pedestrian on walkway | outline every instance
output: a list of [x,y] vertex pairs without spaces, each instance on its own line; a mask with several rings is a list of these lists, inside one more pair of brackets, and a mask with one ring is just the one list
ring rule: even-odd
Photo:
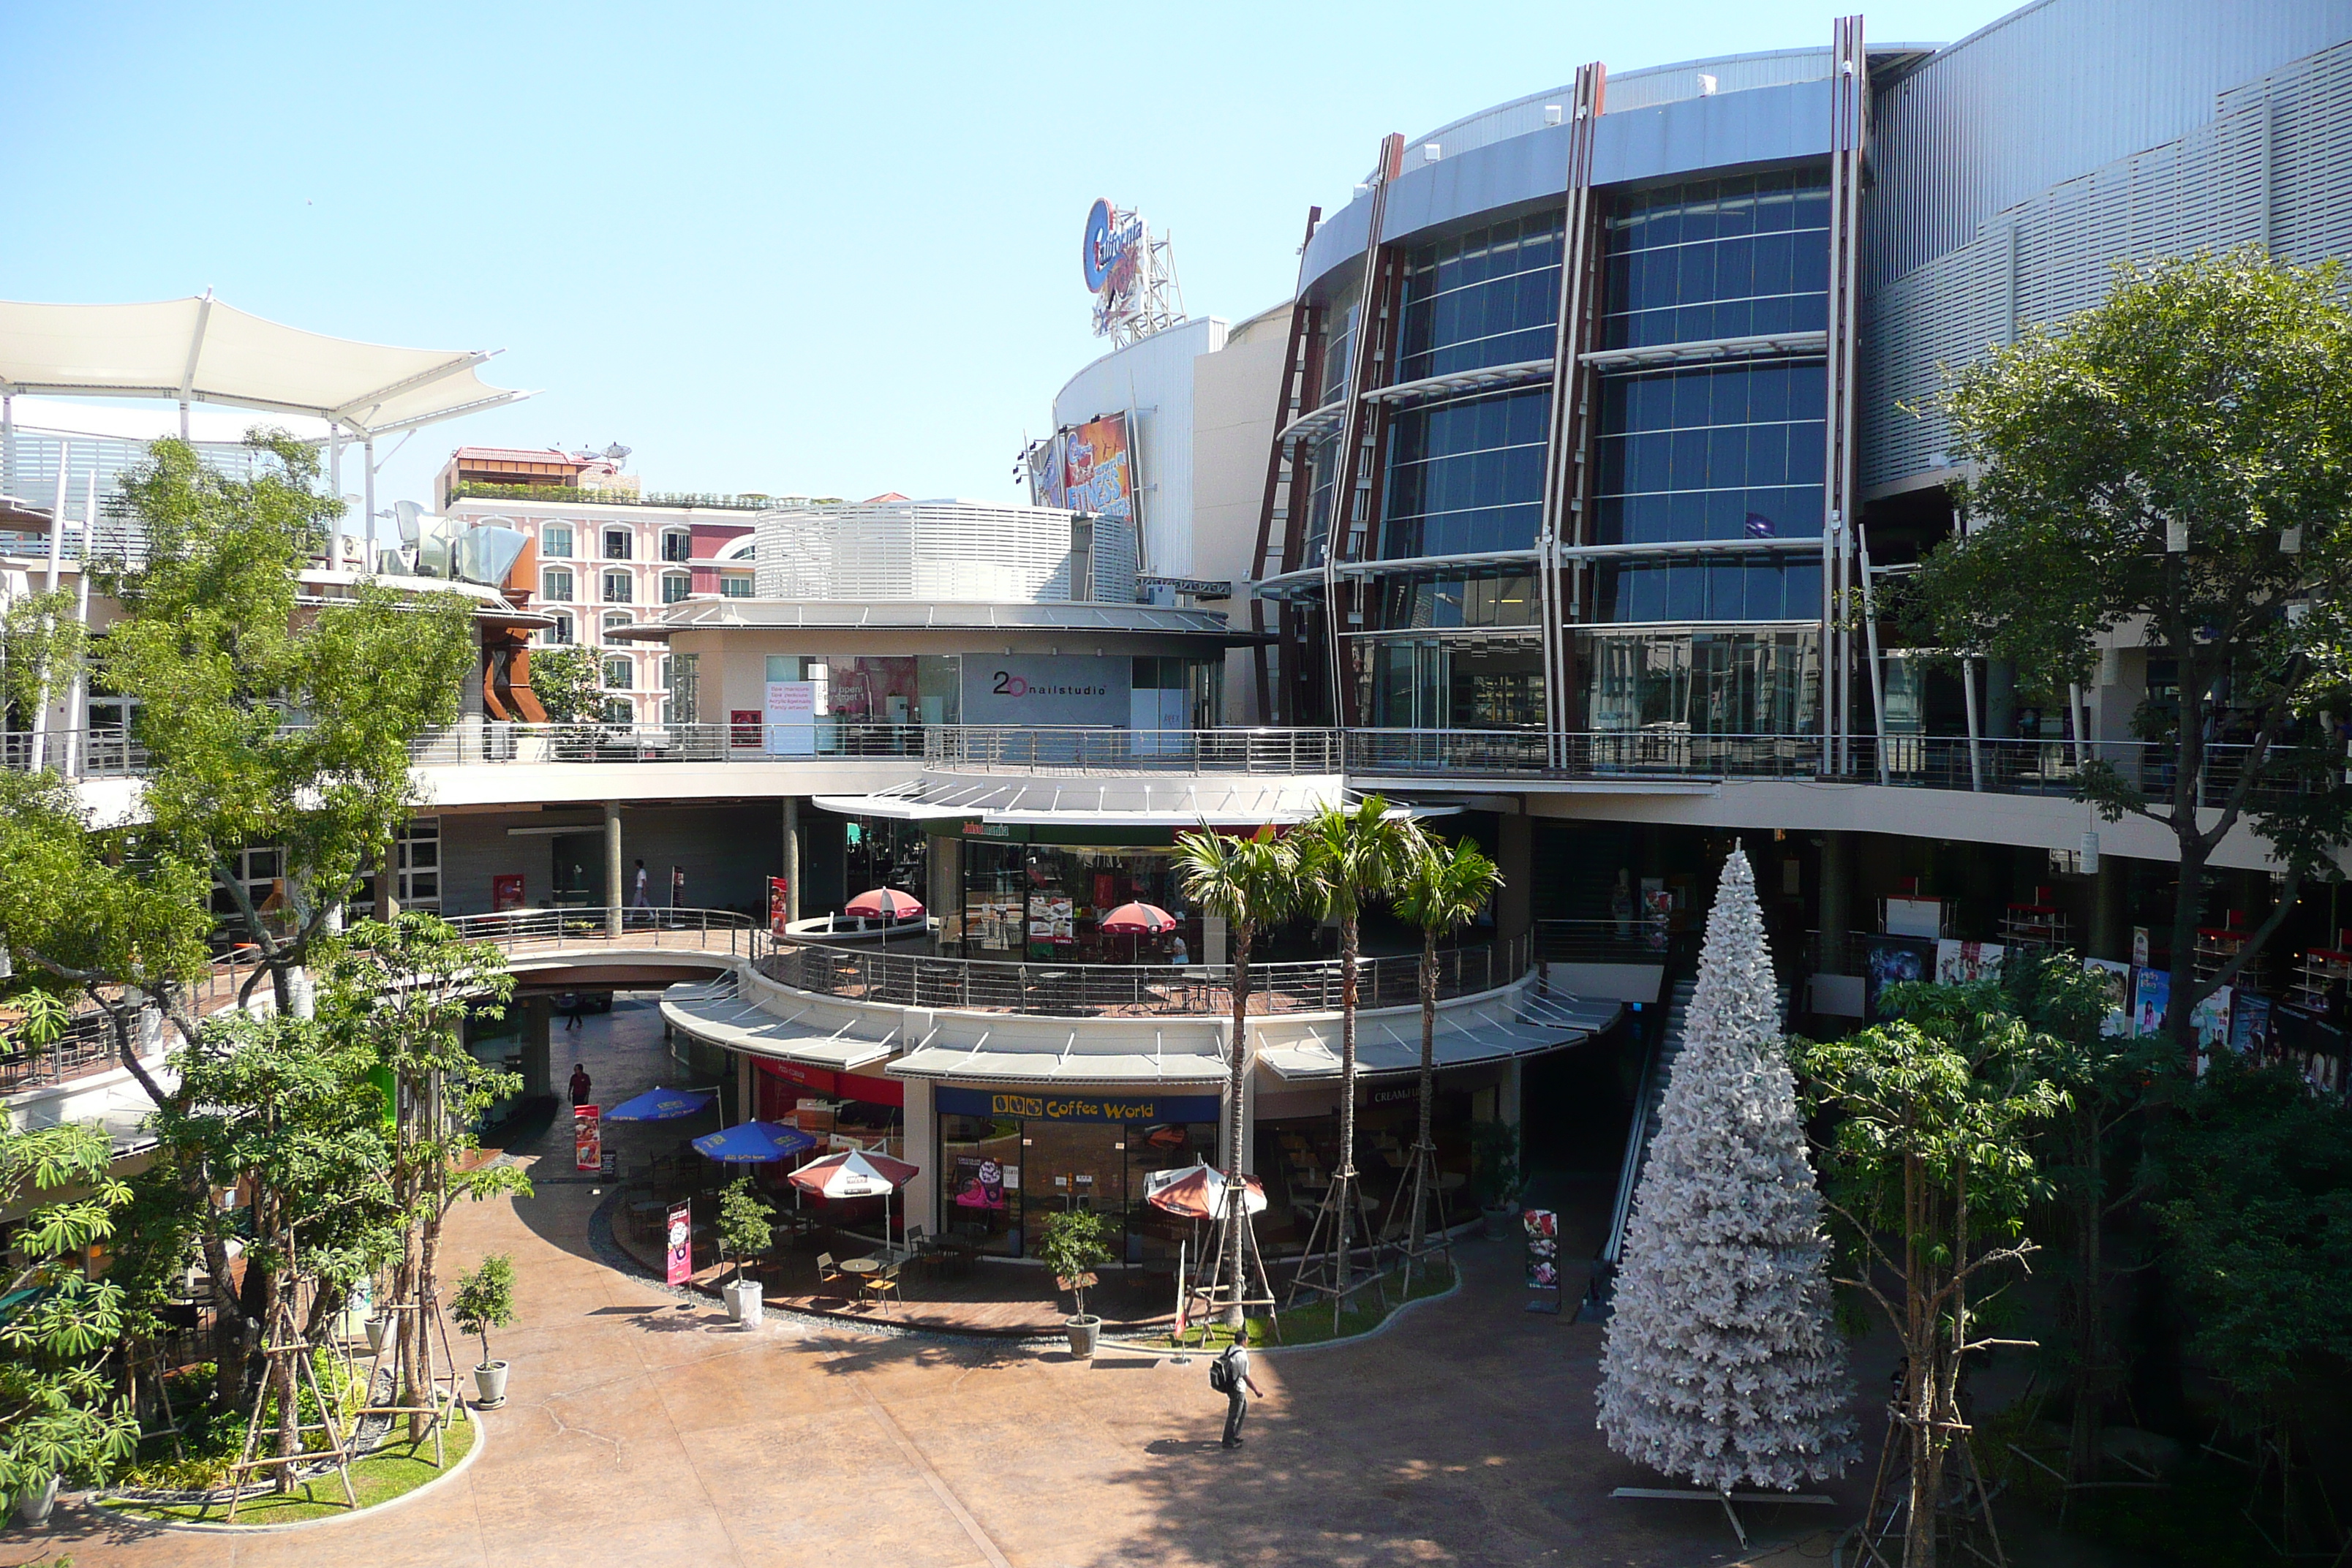
[[635,864],[634,894],[634,907],[641,909],[649,907],[647,896],[647,874],[645,861],[639,858]]
[[572,1104],[576,1108],[590,1102],[593,1096],[593,1086],[591,1077],[586,1070],[583,1064],[576,1063],[569,1082]]
[[1238,1337],[1211,1363],[1211,1386],[1224,1394],[1229,1401],[1222,1446],[1229,1449],[1240,1447],[1244,1441],[1240,1432],[1247,1412],[1249,1395],[1264,1396],[1249,1374],[1249,1354],[1244,1337]]
[[569,994],[562,999],[566,1016],[565,1032],[572,1032],[582,1028],[584,1002],[577,994]]

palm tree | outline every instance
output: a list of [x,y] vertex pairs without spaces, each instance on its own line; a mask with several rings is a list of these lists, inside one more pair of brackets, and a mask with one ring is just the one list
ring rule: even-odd
[[1228,1203],[1221,1269],[1229,1286],[1225,1321],[1238,1333],[1243,1328],[1244,1270],[1243,1227],[1246,1225],[1243,1118],[1250,954],[1257,930],[1286,920],[1299,903],[1298,866],[1295,850],[1282,838],[1247,839],[1216,834],[1206,826],[1178,836],[1176,842],[1178,869],[1187,898],[1206,914],[1227,921],[1234,943],[1231,982],[1232,1018],[1227,1098],[1229,1134],[1225,1176]]
[[1391,816],[1388,801],[1372,794],[1350,807],[1335,804],[1324,806],[1295,830],[1307,902],[1314,914],[1338,920],[1340,932],[1341,1002],[1341,1072],[1339,1167],[1326,1198],[1336,1215],[1332,1279],[1342,1303],[1349,1287],[1350,1231],[1355,1204],[1354,1132],[1357,1062],[1355,1041],[1360,913],[1365,900],[1387,894],[1397,883],[1426,837],[1408,818]]
[[1433,1092],[1433,1044],[1437,995],[1437,960],[1439,938],[1468,926],[1502,882],[1499,868],[1465,837],[1450,847],[1430,835],[1397,888],[1395,902],[1399,914],[1423,930],[1424,942],[1419,984],[1422,1016],[1418,1132],[1413,1152],[1408,1261],[1421,1257],[1424,1241],[1428,1183],[1434,1176],[1432,1113]]

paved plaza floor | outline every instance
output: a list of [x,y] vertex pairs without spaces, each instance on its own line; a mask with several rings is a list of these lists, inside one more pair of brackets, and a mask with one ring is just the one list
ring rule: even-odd
[[[284,1532],[203,1537],[62,1510],[49,1531],[0,1534],[0,1568],[71,1556],[76,1565],[428,1563],[436,1568],[753,1564],[1107,1568],[1107,1564],[1529,1563],[1609,1565],[1827,1563],[1830,1526],[1859,1512],[1848,1485],[1844,1508],[1756,1510],[1750,1529],[1788,1550],[1744,1559],[1713,1506],[1611,1500],[1610,1488],[1658,1482],[1605,1450],[1593,1427],[1591,1391],[1601,1330],[1525,1310],[1516,1253],[1490,1241],[1463,1248],[1465,1286],[1367,1342],[1260,1356],[1255,1375],[1266,1391],[1236,1452],[1217,1446],[1223,1401],[1207,1387],[1206,1363],[1112,1352],[1081,1363],[1059,1349],[883,1335],[785,1319],[743,1332],[710,1300],[687,1300],[603,1262],[588,1240],[590,1216],[610,1190],[567,1179],[542,1183],[536,1197],[462,1209],[453,1219],[451,1271],[497,1249],[515,1256],[522,1321],[492,1340],[512,1368],[508,1406],[485,1417],[488,1443],[463,1472],[386,1510]],[[626,1005],[557,1045],[588,1061],[607,1103],[672,1072],[642,1009]],[[568,1157],[541,1165],[568,1178]]]

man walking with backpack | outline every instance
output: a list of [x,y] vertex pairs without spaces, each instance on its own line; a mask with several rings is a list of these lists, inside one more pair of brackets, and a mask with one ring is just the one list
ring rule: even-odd
[[1229,1402],[1222,1446],[1229,1449],[1242,1446],[1241,1429],[1247,1412],[1249,1395],[1264,1396],[1262,1392],[1249,1376],[1249,1353],[1244,1338],[1238,1338],[1211,1363],[1210,1379],[1213,1388],[1225,1394]]

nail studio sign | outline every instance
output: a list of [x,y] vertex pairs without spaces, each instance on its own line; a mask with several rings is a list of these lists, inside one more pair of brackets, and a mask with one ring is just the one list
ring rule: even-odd
[[961,717],[966,724],[1124,726],[1129,720],[1131,664],[1127,658],[1016,655],[992,660],[965,656],[961,686]]
[[1197,1096],[1130,1098],[1036,1095],[981,1090],[941,1089],[936,1095],[937,1110],[942,1113],[1029,1121],[1106,1123],[1151,1123],[1216,1121],[1221,1102],[1216,1096]]

